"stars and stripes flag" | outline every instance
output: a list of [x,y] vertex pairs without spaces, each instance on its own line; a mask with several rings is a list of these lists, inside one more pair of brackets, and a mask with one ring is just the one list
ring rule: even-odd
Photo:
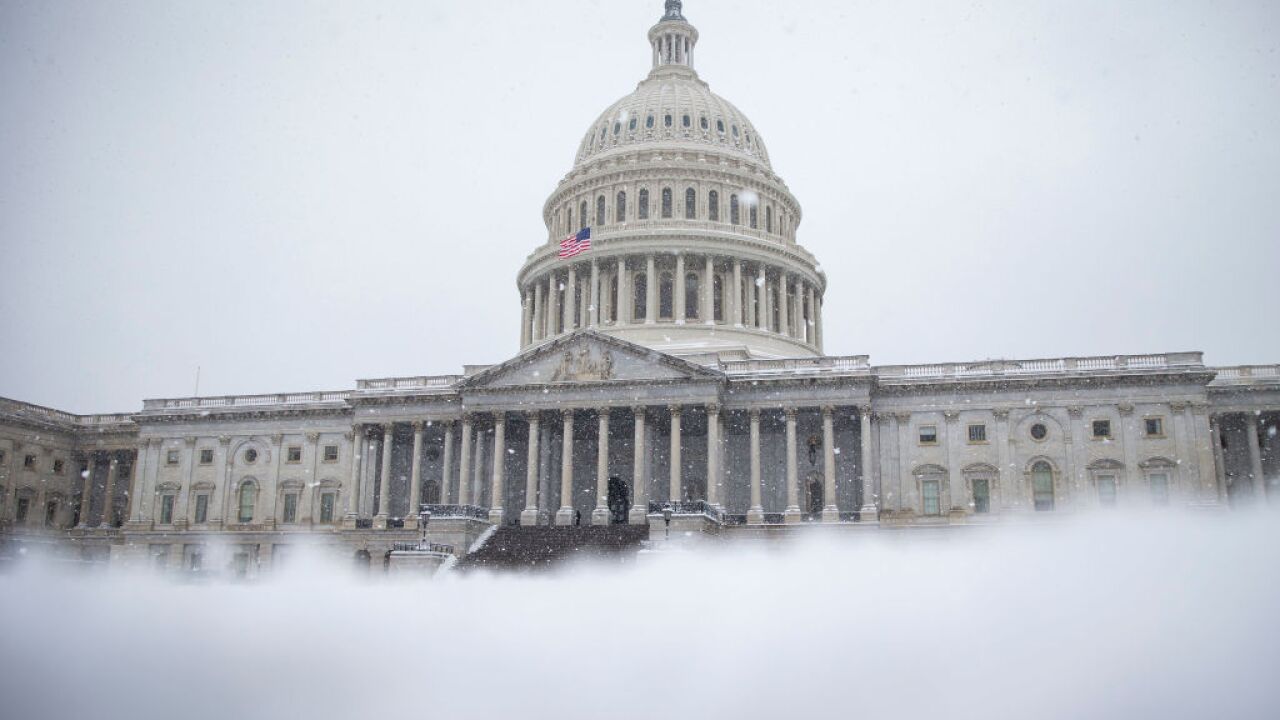
[[562,240],[560,244],[560,248],[558,256],[562,259],[573,257],[590,249],[591,245],[591,231],[589,227],[581,230],[575,234],[569,236]]

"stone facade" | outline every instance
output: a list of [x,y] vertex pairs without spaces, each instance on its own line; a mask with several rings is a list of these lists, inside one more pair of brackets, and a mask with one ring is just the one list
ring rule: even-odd
[[[1224,508],[1264,502],[1280,485],[1280,365],[1211,368],[1197,352],[875,367],[866,358],[822,355],[824,276],[813,256],[797,244],[799,204],[770,166],[763,140],[743,114],[710,91],[692,68],[697,32],[670,3],[649,36],[654,65],[649,77],[590,126],[572,169],[545,205],[548,241],[535,249],[519,273],[520,352],[508,361],[451,375],[358,380],[354,389],[293,394],[145,400],[139,413],[83,416],[0,399],[0,520],[7,546],[43,544],[53,556],[199,569],[217,566],[252,576],[307,543],[377,564],[397,545],[418,542],[419,507],[428,509],[426,537],[460,555],[495,524],[561,525],[651,522],[669,507],[677,527],[726,537],[814,523],[838,528],[983,523],[1116,507]],[[563,259],[559,240],[586,225],[594,234],[591,250]]]

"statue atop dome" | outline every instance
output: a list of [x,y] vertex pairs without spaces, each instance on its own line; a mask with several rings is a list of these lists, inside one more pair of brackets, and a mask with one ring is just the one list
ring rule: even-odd
[[666,0],[665,5],[665,13],[661,20],[664,21],[686,21],[682,14],[682,4],[681,0]]

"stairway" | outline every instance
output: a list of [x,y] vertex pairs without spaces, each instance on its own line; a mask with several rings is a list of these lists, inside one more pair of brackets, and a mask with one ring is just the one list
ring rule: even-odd
[[479,568],[498,570],[541,570],[561,565],[570,558],[597,558],[625,562],[631,560],[648,536],[648,525],[615,525],[611,526],[574,526],[558,527],[536,526],[504,526],[498,529],[480,549],[461,559],[455,569],[464,572]]

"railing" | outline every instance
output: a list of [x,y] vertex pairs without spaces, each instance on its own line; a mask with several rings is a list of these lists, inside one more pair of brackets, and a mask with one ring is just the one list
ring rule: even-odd
[[445,375],[441,376],[422,376],[363,379],[357,380],[357,390],[401,390],[424,389],[446,389],[454,387],[463,377],[459,375]]
[[22,417],[35,418],[51,422],[87,426],[126,424],[132,422],[132,415],[127,413],[79,415],[63,411],[4,398],[0,398],[0,412]]
[[426,543],[394,542],[392,548],[393,552],[427,552],[451,555],[454,553],[454,546],[446,544],[436,543]]
[[894,365],[873,367],[871,372],[882,379],[924,379],[1063,374],[1086,372],[1112,372],[1130,370],[1157,370],[1173,368],[1203,368],[1202,354],[1198,352],[1177,353],[1021,360],[991,360],[971,362],[922,365]]
[[660,514],[669,508],[674,515],[703,515],[723,525],[724,519],[724,512],[704,501],[697,501],[669,502],[650,502],[648,508],[650,514],[656,513]]
[[484,520],[488,520],[488,509],[472,505],[442,504],[425,504],[420,507],[425,512],[430,513],[432,518],[452,518],[463,517]]
[[1280,365],[1245,365],[1238,366],[1215,368],[1217,375],[1210,385],[1266,383],[1280,383]]
[[350,391],[319,391],[313,392],[273,394],[154,399],[144,400],[143,404],[144,410],[162,410],[273,406],[333,403],[344,403],[351,395]]
[[868,355],[858,356],[777,359],[773,360],[766,359],[725,361],[719,363],[720,369],[728,375],[795,374],[817,373],[836,374],[870,370]]

